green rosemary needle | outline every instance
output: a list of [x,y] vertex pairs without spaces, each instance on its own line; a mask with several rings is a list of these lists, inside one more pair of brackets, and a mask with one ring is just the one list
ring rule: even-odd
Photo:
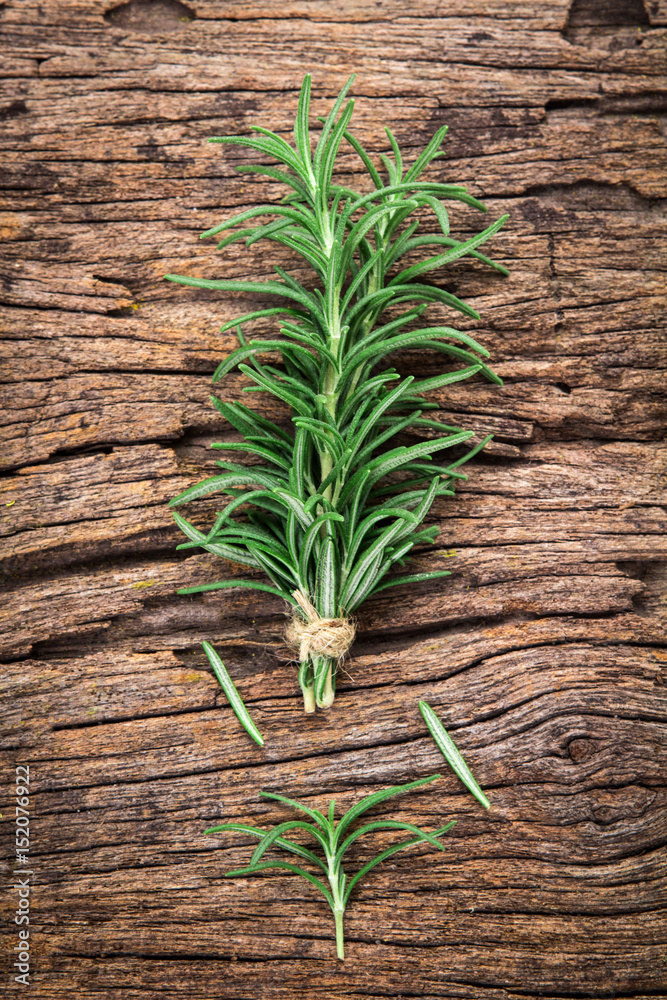
[[[440,850],[444,849],[437,839],[454,825],[452,821],[430,834],[410,823],[388,820],[374,820],[349,833],[348,829],[361,815],[380,802],[437,780],[440,774],[409,783],[381,790],[363,799],[354,806],[337,822],[334,818],[335,800],[331,800],[327,816],[320,812],[281,795],[265,792],[259,793],[262,797],[277,800],[307,815],[313,822],[298,820],[284,822],[268,831],[242,824],[227,823],[205,830],[207,834],[231,831],[245,833],[260,839],[247,867],[227,872],[226,877],[250,875],[272,868],[283,869],[302,876],[324,896],[334,915],[338,959],[344,959],[344,934],[343,919],[352,888],[376,865],[401,850],[425,841]],[[387,848],[366,864],[349,880],[342,866],[342,860],[349,847],[360,837],[375,830],[403,830],[413,834],[412,838]],[[265,853],[274,844],[319,868],[328,881],[328,888],[321,878],[292,863],[284,861],[261,861]],[[319,855],[283,836],[292,830],[300,830],[309,834],[323,850],[324,861]]]
[[[212,401],[221,414],[242,436],[242,442],[213,445],[222,451],[248,453],[257,463],[245,466],[227,458],[217,463],[224,471],[190,488],[171,501],[175,507],[217,492],[230,500],[209,531],[202,531],[177,513],[176,521],[189,539],[180,548],[200,547],[227,560],[264,572],[271,583],[233,578],[180,590],[187,594],[244,585],[280,596],[295,608],[288,638],[300,655],[299,679],[307,712],[332,704],[336,666],[355,636],[350,616],[366,598],[389,587],[447,576],[444,570],[386,577],[392,569],[402,566],[415,545],[434,542],[439,528],[422,526],[436,498],[452,495],[460,466],[484,446],[486,439],[469,448],[472,433],[422,415],[438,406],[423,394],[478,374],[499,385],[503,383],[484,362],[489,352],[468,334],[447,325],[426,325],[422,314],[434,302],[478,320],[477,312],[453,294],[423,280],[428,273],[467,255],[507,274],[476,249],[498,231],[506,215],[466,241],[451,237],[445,200],[485,209],[464,187],[419,179],[439,153],[447,128],[441,128],[407,169],[395,137],[386,129],[392,155],[382,155],[387,178],[383,179],[364,148],[348,129],[354,101],[346,101],[352,77],[337,98],[314,144],[309,133],[310,77],[301,88],[292,143],[265,128],[255,127],[251,136],[219,136],[209,141],[248,147],[279,165],[249,164],[236,169],[262,174],[280,183],[288,192],[280,202],[252,207],[204,232],[203,237],[225,234],[220,249],[241,238],[249,246],[262,238],[284,245],[307,262],[316,277],[311,288],[276,266],[277,279],[262,282],[167,275],[168,280],[199,288],[272,296],[273,302],[223,325],[222,332],[235,326],[239,344],[213,374],[214,383],[237,367],[251,383],[243,392],[268,391],[291,410],[291,427],[287,431],[238,402]],[[439,352],[457,367],[430,378],[403,377],[382,362],[390,354],[416,348]],[[373,189],[363,195],[333,181],[334,162],[343,141],[360,157]],[[280,331],[248,341],[243,327],[256,321],[269,324],[278,318]],[[395,444],[397,433],[435,431],[435,436],[406,445]],[[425,210],[432,214],[441,231],[418,233]],[[403,257],[427,249],[431,255],[406,267]],[[455,458],[435,457],[467,442],[469,450]]]
[[466,787],[485,809],[489,809],[491,804],[477,782],[453,740],[432,708],[425,701],[419,701],[420,711],[432,736],[448,763]]
[[224,664],[213,647],[207,642],[203,642],[203,648],[216,677],[222,688],[234,712],[246,731],[261,747],[264,743],[263,738],[255,725]]

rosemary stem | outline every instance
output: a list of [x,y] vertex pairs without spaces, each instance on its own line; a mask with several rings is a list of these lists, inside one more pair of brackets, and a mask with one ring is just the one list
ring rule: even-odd
[[334,662],[332,658],[327,657],[328,663],[326,678],[324,687],[321,695],[317,702],[318,707],[323,708],[327,708],[332,705],[335,697],[335,691],[333,683]]
[[337,958],[344,961],[344,928],[343,924],[344,914],[344,908],[335,907],[333,911],[335,924],[336,934]]
[[304,711],[308,714],[314,713],[316,709],[313,674],[311,666],[310,656],[305,661],[301,661],[298,676],[304,702]]
[[334,916],[336,936],[337,956],[340,960],[344,960],[344,929],[343,922],[345,907],[344,893],[346,878],[344,873],[340,867],[340,863],[336,868],[335,855],[327,852],[328,868],[328,877],[331,888],[333,905],[332,910]]
[[[324,404],[327,411],[336,423],[339,392],[337,391],[338,375],[332,364],[328,362],[324,386]],[[334,356],[337,358],[340,345],[340,329],[337,314],[329,335],[329,348]],[[321,480],[325,480],[331,472],[333,465],[333,458],[327,451],[321,454]],[[332,496],[332,483],[323,492],[329,502]]]
[[304,712],[307,714],[315,713],[316,707],[315,697],[313,687],[303,688],[302,689],[304,704]]

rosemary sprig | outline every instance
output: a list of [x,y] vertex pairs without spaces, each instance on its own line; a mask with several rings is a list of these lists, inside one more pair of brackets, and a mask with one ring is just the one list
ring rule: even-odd
[[[209,141],[245,146],[280,165],[248,164],[238,170],[263,174],[287,187],[288,193],[279,203],[256,206],[210,228],[203,237],[225,234],[220,249],[241,238],[249,246],[263,238],[281,244],[302,257],[316,274],[315,287],[307,287],[276,266],[277,279],[262,282],[167,275],[170,281],[206,289],[280,296],[282,304],[257,309],[223,325],[222,332],[235,326],[240,345],[217,367],[214,383],[236,367],[253,383],[244,392],[267,391],[291,408],[292,426],[289,433],[238,402],[212,401],[244,441],[213,445],[229,453],[245,452],[260,461],[248,467],[227,459],[217,462],[224,471],[191,487],[172,501],[174,507],[216,492],[231,499],[210,530],[204,533],[176,512],[175,519],[189,540],[180,548],[196,547],[264,572],[272,583],[232,578],[179,591],[186,594],[242,585],[279,595],[295,607],[292,636],[300,657],[299,679],[307,712],[330,705],[334,699],[335,667],[354,635],[348,618],[367,597],[389,587],[448,576],[447,570],[387,577],[389,571],[404,564],[413,546],[433,542],[439,529],[422,525],[437,497],[452,496],[455,479],[466,479],[458,467],[484,447],[488,437],[457,458],[433,458],[471,440],[473,433],[421,416],[437,406],[422,394],[479,374],[500,386],[501,381],[484,362],[489,352],[469,335],[450,326],[424,324],[423,314],[432,302],[479,320],[475,310],[451,293],[423,280],[427,274],[468,254],[503,273],[508,273],[476,250],[504,224],[505,216],[465,242],[452,238],[443,198],[486,210],[464,187],[419,179],[438,155],[447,130],[442,127],[407,170],[395,138],[387,128],[392,154],[382,156],[387,177],[384,181],[359,141],[348,130],[354,101],[345,101],[353,79],[348,80],[325,119],[313,150],[309,132],[310,77],[305,77],[299,99],[292,144],[269,130],[255,126],[254,135],[217,137]],[[427,379],[403,378],[392,368],[376,368],[393,352],[416,348],[436,351],[460,366]],[[334,161],[344,140],[359,155],[373,188],[363,195],[333,182]],[[280,318],[279,334],[247,341],[244,324]],[[412,429],[437,430],[439,435],[407,446],[391,443],[396,434]],[[431,211],[441,232],[416,235],[424,210]],[[406,265],[402,258],[426,247],[432,252],[425,260]],[[279,366],[265,359],[277,355]]]
[[[282,823],[268,831],[238,823],[227,823],[205,830],[207,834],[231,831],[244,833],[258,838],[259,842],[247,867],[227,872],[226,877],[250,875],[272,868],[283,869],[302,876],[324,896],[334,915],[338,959],[344,959],[344,913],[353,888],[373,867],[403,849],[425,841],[441,850],[445,850],[437,839],[455,825],[452,821],[430,834],[410,823],[388,820],[375,820],[365,824],[352,832],[348,831],[353,822],[375,805],[387,799],[435,781],[440,774],[409,783],[381,790],[363,799],[354,806],[337,822],[334,818],[335,800],[331,800],[327,816],[318,811],[278,794],[261,792],[262,797],[279,801],[307,815],[313,822],[293,820]],[[374,830],[406,830],[414,835],[411,839],[392,845],[364,865],[352,878],[348,878],[342,866],[342,860],[349,847],[360,837]],[[265,853],[273,844],[309,862],[323,873],[329,884],[328,888],[321,878],[298,866],[286,861],[261,861]],[[322,849],[324,860],[307,848],[283,836],[292,830],[302,830],[309,834]]]

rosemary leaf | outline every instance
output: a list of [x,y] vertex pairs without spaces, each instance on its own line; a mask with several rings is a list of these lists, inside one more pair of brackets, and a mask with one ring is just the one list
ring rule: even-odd
[[419,708],[433,738],[449,764],[463,783],[473,795],[487,810],[491,807],[489,801],[479,786],[451,737],[434,711],[425,701],[419,701]]
[[237,717],[246,731],[261,747],[264,743],[263,738],[255,725],[224,664],[217,654],[215,650],[208,642],[204,641],[202,645],[216,677],[221,685]]

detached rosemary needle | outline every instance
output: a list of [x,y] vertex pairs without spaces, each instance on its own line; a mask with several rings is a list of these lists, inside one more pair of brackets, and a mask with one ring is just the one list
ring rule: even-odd
[[453,740],[432,708],[425,701],[419,701],[419,708],[431,734],[446,760],[463,783],[471,793],[487,810],[491,807],[489,801],[475,779]]
[[234,712],[246,731],[261,747],[264,743],[263,738],[254,723],[245,705],[224,664],[212,646],[207,642],[203,642],[203,647],[216,677],[223,689]]

